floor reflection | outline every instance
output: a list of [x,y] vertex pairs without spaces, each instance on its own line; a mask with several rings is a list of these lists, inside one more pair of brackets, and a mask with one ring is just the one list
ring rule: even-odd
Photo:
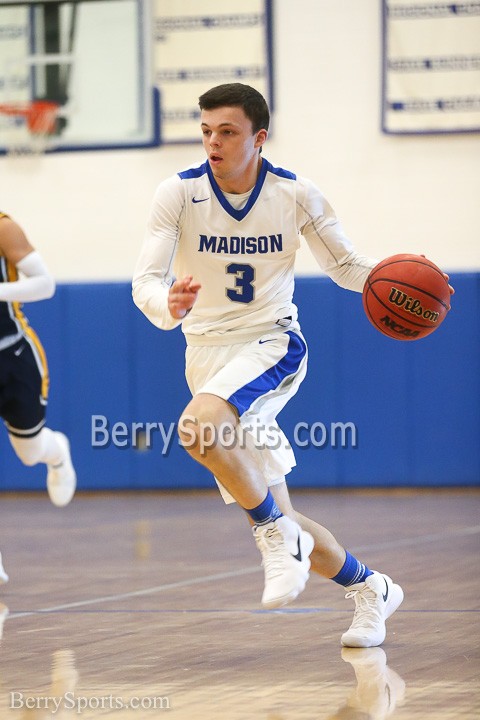
[[331,716],[330,720],[384,720],[392,716],[396,707],[403,704],[405,697],[405,681],[387,665],[387,657],[383,649],[378,647],[364,649],[350,648],[343,648],[341,654],[343,660],[351,665],[355,673],[356,685],[348,697],[345,703],[335,714]]
[[[98,718],[145,720],[164,716],[164,711],[177,720],[203,719],[216,720],[309,720],[323,718],[327,720],[385,720],[394,716],[396,708],[403,704],[405,696],[405,681],[387,665],[387,656],[382,648],[356,649],[342,648],[340,658],[354,670],[351,685],[344,681],[322,680],[321,668],[315,674],[319,681],[314,683],[311,676],[302,683],[301,668],[287,672],[280,667],[277,672],[258,675],[257,685],[250,673],[232,667],[232,683],[212,679],[202,685],[193,677],[179,680],[181,667],[171,674],[169,679],[160,685],[156,677],[145,677],[143,682],[128,682],[128,668],[119,668],[119,682],[106,681],[116,657],[95,658],[81,672],[77,669],[75,652],[67,647],[37,658],[36,667],[50,668],[41,684],[30,679],[32,690],[28,690],[29,676],[24,676],[22,652],[13,671],[15,685],[7,687],[5,674],[0,694],[0,717],[4,720],[65,720],[75,717],[87,720]],[[5,605],[0,605],[0,639],[8,610]],[[72,638],[78,644],[80,639],[72,630]],[[39,628],[30,628],[26,632],[37,632]],[[96,671],[92,677],[92,664]]]
[[51,660],[50,685],[42,693],[28,694],[24,691],[16,690],[10,690],[7,694],[7,700],[5,708],[1,702],[2,718],[17,718],[17,720],[43,720],[54,717],[60,720],[78,715],[81,708],[77,703],[76,692],[79,675],[75,665],[75,654],[69,649],[63,649],[52,653]]

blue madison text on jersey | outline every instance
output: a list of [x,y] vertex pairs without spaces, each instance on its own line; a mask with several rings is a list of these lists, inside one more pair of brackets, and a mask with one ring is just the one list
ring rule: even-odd
[[282,233],[272,235],[255,237],[233,236],[209,236],[200,234],[199,239],[199,252],[221,253],[228,254],[254,254],[258,253],[263,254],[281,252],[283,248],[283,244]]

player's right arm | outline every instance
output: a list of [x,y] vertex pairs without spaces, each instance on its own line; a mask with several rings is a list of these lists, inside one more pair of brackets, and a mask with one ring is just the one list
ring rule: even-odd
[[16,273],[11,281],[0,283],[0,301],[7,302],[32,302],[51,298],[55,291],[55,282],[48,270],[41,256],[30,243],[20,226],[8,216],[0,215],[0,253],[12,267],[17,269],[23,275],[19,279],[15,278]]
[[193,276],[186,276],[180,280],[176,280],[170,288],[168,296],[168,309],[173,318],[182,320],[192,308],[197,298],[201,285],[193,281]]
[[177,250],[184,208],[184,196],[180,178],[174,176],[160,184],[155,194],[147,229],[134,274],[133,283],[133,298],[136,305],[154,325],[162,329],[169,330],[179,325],[196,300],[196,295],[200,287],[197,283],[193,283],[191,275],[174,281],[172,267]]

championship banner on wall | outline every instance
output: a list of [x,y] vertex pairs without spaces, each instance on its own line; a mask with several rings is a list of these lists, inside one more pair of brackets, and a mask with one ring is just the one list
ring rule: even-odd
[[200,141],[198,97],[210,88],[223,83],[240,82],[251,85],[260,91],[272,108],[271,63],[271,0],[221,0],[204,0],[200,3],[196,0],[154,0],[153,47],[154,83],[160,93],[160,123],[161,143]]
[[383,0],[383,65],[382,128],[385,133],[400,134],[476,132],[480,131],[480,2],[449,3],[430,0]]

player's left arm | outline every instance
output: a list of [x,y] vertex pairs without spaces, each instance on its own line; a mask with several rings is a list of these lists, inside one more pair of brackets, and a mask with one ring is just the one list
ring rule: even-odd
[[318,189],[310,181],[299,179],[297,197],[297,221],[300,231],[305,238],[310,249],[321,269],[333,279],[339,286],[355,291],[362,292],[366,279],[373,268],[380,261],[357,253],[344,231],[332,208]]
[[0,283],[0,301],[13,302],[32,302],[51,298],[55,291],[55,282],[48,270],[41,256],[29,242],[24,232],[17,223],[8,217],[1,217],[0,222],[0,254],[4,256],[9,264],[16,267],[22,277],[16,280],[9,282]]
[[[308,181],[303,181],[305,185],[299,185],[303,193],[297,214],[300,218],[301,230],[313,254],[322,270],[327,274],[340,286],[358,292],[362,292],[366,281],[372,269],[378,264],[379,260],[358,253],[345,233],[332,208],[317,188]],[[454,288],[449,284],[450,294],[455,293]],[[448,284],[449,276],[444,273],[445,280]]]

